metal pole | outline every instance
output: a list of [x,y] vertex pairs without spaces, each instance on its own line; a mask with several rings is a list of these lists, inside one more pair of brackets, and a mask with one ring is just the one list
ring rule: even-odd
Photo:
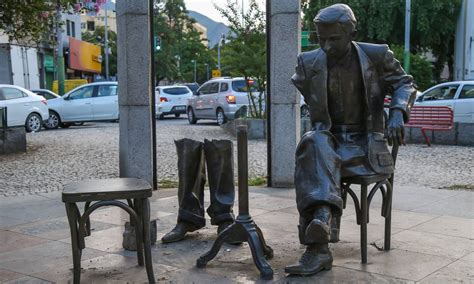
[[218,49],[218,53],[217,57],[218,55],[217,61],[218,59],[217,66],[218,70],[221,70],[221,50],[222,34],[220,40],[219,38]]
[[193,60],[194,64],[194,82],[196,82],[197,81],[196,76],[197,75],[196,72],[196,60]]
[[62,21],[61,12],[61,2],[58,0],[57,3],[57,37],[57,63],[58,85],[58,95],[60,96],[64,95],[65,91],[64,87],[65,73],[63,50],[62,32],[60,26],[60,22]]
[[411,7],[411,0],[406,0],[405,22],[405,39],[404,60],[404,68],[406,73],[409,73],[410,65],[410,27]]
[[238,172],[238,185],[239,207],[239,216],[249,216],[248,186],[248,156],[247,125],[239,125],[237,128],[237,140]]
[[108,12],[108,6],[109,2],[108,0],[105,4],[105,24],[104,28],[105,40],[104,44],[105,52],[105,69],[106,79],[108,82],[109,78],[109,62],[108,39],[108,15],[107,10]]
[[206,80],[209,80],[209,65],[210,64],[206,63]]

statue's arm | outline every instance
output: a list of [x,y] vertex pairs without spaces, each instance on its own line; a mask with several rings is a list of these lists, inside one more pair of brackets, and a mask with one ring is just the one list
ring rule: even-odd
[[416,94],[416,90],[413,85],[413,77],[405,73],[398,60],[393,57],[393,52],[386,47],[385,53],[383,56],[383,78],[385,82],[392,90],[392,98],[390,106],[390,113],[394,110],[400,110],[403,114],[403,118],[404,122],[407,122],[409,117],[411,107],[415,99]]

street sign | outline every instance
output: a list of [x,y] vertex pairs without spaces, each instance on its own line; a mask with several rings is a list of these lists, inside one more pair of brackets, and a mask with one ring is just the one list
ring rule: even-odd
[[221,71],[218,69],[214,69],[216,70],[212,70],[212,76],[213,78],[217,77],[221,77]]
[[310,36],[310,32],[308,31],[302,31],[301,34],[301,46],[304,47],[310,46],[310,42],[309,40]]

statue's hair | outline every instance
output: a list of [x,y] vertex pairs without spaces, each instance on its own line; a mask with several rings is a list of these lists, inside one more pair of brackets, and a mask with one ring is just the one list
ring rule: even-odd
[[345,31],[351,34],[356,30],[357,21],[355,17],[353,12],[349,6],[345,4],[336,4],[329,6],[320,10],[314,19],[314,24],[332,24],[337,23],[341,25]]

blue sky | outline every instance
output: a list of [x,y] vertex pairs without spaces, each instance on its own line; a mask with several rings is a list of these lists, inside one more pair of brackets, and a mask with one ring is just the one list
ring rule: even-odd
[[[195,11],[205,15],[215,21],[219,22],[223,22],[225,23],[224,19],[220,16],[219,12],[215,9],[213,3],[219,6],[223,7],[228,2],[225,0],[185,0],[186,5],[186,9]],[[244,8],[249,6],[248,5],[249,0],[243,0]],[[235,0],[239,6],[242,5],[242,0]],[[257,2],[262,4],[262,8],[263,6],[264,0],[257,0]]]

